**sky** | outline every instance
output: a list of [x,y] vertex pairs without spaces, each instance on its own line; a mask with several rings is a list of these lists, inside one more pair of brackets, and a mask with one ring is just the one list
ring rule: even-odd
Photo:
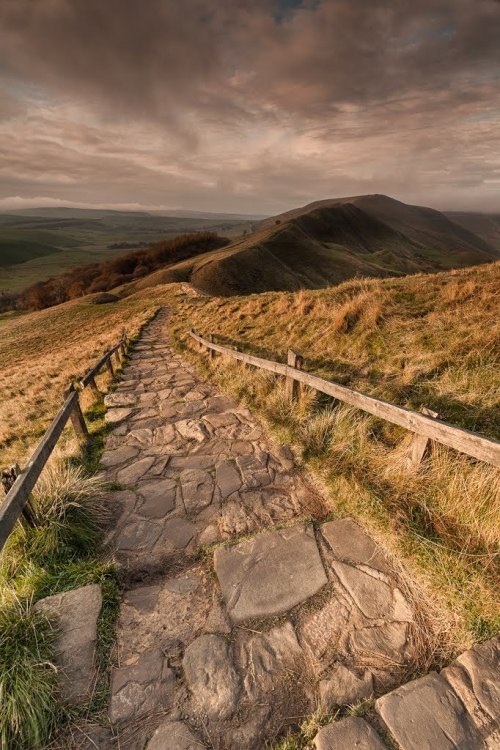
[[319,199],[381,192],[405,201],[443,209],[500,211],[500,1],[490,0],[0,0],[0,210],[45,205],[220,211],[269,215]]

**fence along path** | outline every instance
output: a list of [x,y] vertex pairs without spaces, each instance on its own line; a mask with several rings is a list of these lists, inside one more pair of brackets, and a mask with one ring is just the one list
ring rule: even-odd
[[16,466],[11,467],[1,473],[2,483],[7,492],[6,496],[0,503],[0,552],[21,515],[26,522],[33,525],[35,521],[29,505],[29,497],[42,471],[54,449],[69,419],[80,442],[86,442],[88,432],[84,417],[79,404],[79,392],[89,385],[95,394],[100,394],[95,378],[105,367],[112,378],[115,376],[111,356],[115,355],[117,363],[121,363],[127,352],[128,340],[124,331],[121,340],[106,352],[97,363],[81,380],[77,386],[71,383],[66,394],[65,400],[60,410],[45,433],[26,466],[22,471]]
[[[421,414],[406,408],[397,406],[303,371],[303,358],[289,349],[287,365],[240,352],[214,343],[213,336],[205,338],[193,330],[189,333],[193,339],[211,352],[217,352],[247,364],[285,376],[290,384],[289,389],[292,395],[296,395],[292,383],[301,383],[375,416],[412,431],[419,437],[429,440],[433,440],[496,467],[500,467],[500,442],[495,440],[450,424],[437,418],[428,410]],[[416,456],[417,463],[423,455],[423,451],[417,447]]]

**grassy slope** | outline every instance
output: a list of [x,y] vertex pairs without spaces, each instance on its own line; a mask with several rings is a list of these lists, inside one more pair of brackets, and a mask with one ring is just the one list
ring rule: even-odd
[[234,243],[222,252],[207,253],[193,260],[177,264],[140,281],[133,289],[175,281],[189,281],[194,286],[211,294],[227,296],[257,292],[326,287],[356,277],[384,277],[457,268],[496,259],[494,248],[487,250],[486,244],[438,212],[409,206],[381,196],[383,206],[379,217],[368,199],[368,205],[345,202],[327,202],[309,210],[301,209],[284,214],[282,224],[276,225],[272,219],[261,222],[259,231]]
[[[202,333],[217,333],[219,342],[283,362],[288,346],[304,355],[307,370],[398,404],[418,408],[425,404],[451,422],[498,438],[500,434],[498,344],[498,302],[500,291],[500,263],[451,272],[395,279],[352,281],[327,290],[269,294],[230,298],[179,297],[172,327],[182,346],[187,328],[194,327]],[[335,515],[354,514],[400,556],[431,593],[456,650],[464,649],[474,640],[489,636],[500,627],[498,602],[500,502],[497,470],[441,447],[416,475],[409,474],[401,461],[410,437],[406,431],[347,408],[332,409],[330,400],[307,393],[302,404],[292,410],[271,376],[216,360],[208,375],[253,407],[274,428],[280,438],[294,443],[306,463],[324,487]]]
[[[336,288],[227,298],[204,298],[174,284],[145,289],[117,303],[96,306],[87,298],[36,313],[1,319],[0,384],[1,411],[0,465],[23,460],[59,407],[68,377],[84,373],[106,346],[116,341],[123,326],[133,333],[160,303],[172,308],[172,330],[182,343],[192,325],[203,333],[219,333],[219,341],[283,361],[288,345],[305,355],[306,369],[401,405],[434,407],[448,421],[499,437],[496,300],[500,289],[500,264],[426,276],[347,282]],[[498,497],[494,471],[447,451],[441,452],[414,478],[400,472],[398,447],[409,434],[356,413],[329,413],[329,403],[307,396],[298,411],[291,410],[270,377],[257,378],[237,367],[226,372],[219,366],[208,375],[252,404],[277,430],[281,438],[297,443],[307,464],[321,477],[335,514],[354,514],[396,551],[426,584],[453,624],[453,638],[457,649],[494,631],[497,621],[495,568],[498,542]]]

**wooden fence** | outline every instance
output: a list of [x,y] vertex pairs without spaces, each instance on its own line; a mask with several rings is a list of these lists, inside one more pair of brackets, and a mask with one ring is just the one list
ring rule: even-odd
[[61,434],[69,419],[80,442],[85,442],[89,434],[79,402],[79,392],[89,386],[96,395],[100,394],[95,378],[104,367],[113,378],[114,376],[112,357],[115,356],[116,363],[120,364],[128,349],[128,341],[125,331],[119,342],[105,353],[93,368],[77,384],[71,383],[65,395],[65,401],[34,452],[25,468],[19,474],[16,466],[2,472],[2,483],[8,491],[0,506],[0,550],[1,550],[19,518],[23,515],[26,523],[33,524],[34,518],[29,503],[30,495]]
[[409,464],[416,467],[421,462],[430,439],[497,467],[500,467],[500,442],[453,425],[439,419],[435,413],[425,409],[421,413],[374,398],[357,391],[303,371],[304,358],[291,350],[288,351],[287,365],[251,355],[216,344],[211,336],[204,338],[193,330],[189,333],[193,339],[208,350],[212,358],[216,352],[247,364],[284,376],[287,380],[287,390],[292,398],[297,398],[299,385],[301,383],[375,416],[407,429],[415,434],[409,453]]

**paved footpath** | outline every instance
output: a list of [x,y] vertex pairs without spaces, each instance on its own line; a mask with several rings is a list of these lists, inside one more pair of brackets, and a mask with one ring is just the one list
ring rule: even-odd
[[[401,684],[417,656],[414,614],[390,561],[354,521],[347,519],[324,522],[323,503],[295,468],[291,452],[271,445],[250,413],[200,379],[193,368],[173,352],[167,335],[166,312],[162,312],[146,329],[115,392],[106,396],[107,418],[113,425],[102,460],[107,479],[117,481],[124,489],[110,494],[116,516],[107,540],[122,567],[127,584],[120,610],[117,639],[118,664],[111,677],[110,718],[117,731],[121,750],[261,750],[320,706],[328,713],[374,696],[386,694]],[[486,731],[460,717],[451,729],[439,726],[440,715],[425,718],[448,743],[412,744],[401,732],[411,733],[405,721],[405,705],[415,712],[410,722],[419,722],[414,700],[395,691],[383,699],[376,722],[349,717],[322,730],[314,742],[318,750],[355,747],[364,750],[384,748],[383,731],[389,726],[404,748],[481,748]],[[433,683],[424,686],[425,700],[444,686]],[[438,694],[442,715],[449,709]]]

